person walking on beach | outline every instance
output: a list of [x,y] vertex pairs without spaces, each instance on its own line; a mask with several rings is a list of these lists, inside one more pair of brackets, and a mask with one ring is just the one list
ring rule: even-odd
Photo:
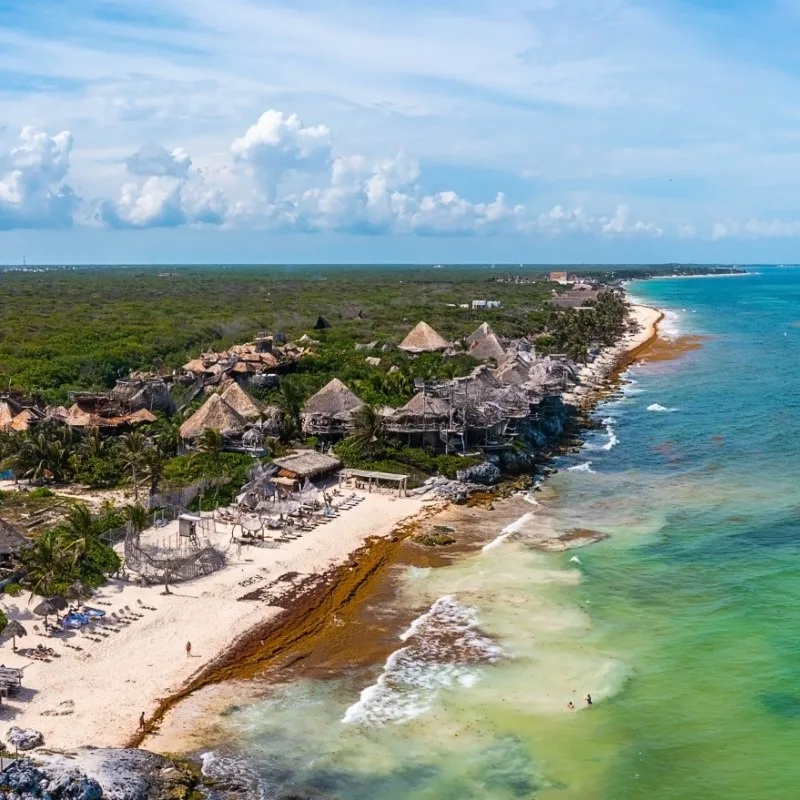
[[588,706],[592,706],[593,702],[591,694],[587,694],[586,698],[586,702]]
[[139,731],[144,732],[146,729],[145,713],[143,711],[140,715],[139,720]]
[[574,710],[575,708],[575,707],[572,701],[569,701],[567,705],[568,710]]
[[191,642],[187,641],[185,648],[187,657],[191,657],[191,648],[192,650]]

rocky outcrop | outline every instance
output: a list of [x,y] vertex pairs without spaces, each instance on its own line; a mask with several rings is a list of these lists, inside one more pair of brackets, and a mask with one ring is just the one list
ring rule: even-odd
[[44,738],[41,732],[31,729],[24,729],[17,726],[12,726],[6,733],[6,741],[15,749],[21,751],[27,751],[35,748],[40,747],[44,744]]
[[501,480],[501,469],[496,465],[489,462],[485,462],[457,472],[457,478],[459,482],[478,484],[484,486],[496,485]]
[[97,781],[89,777],[77,767],[63,768],[55,765],[37,766],[29,759],[22,759],[14,762],[0,774],[0,800],[82,800],[103,800],[104,796],[102,788]]

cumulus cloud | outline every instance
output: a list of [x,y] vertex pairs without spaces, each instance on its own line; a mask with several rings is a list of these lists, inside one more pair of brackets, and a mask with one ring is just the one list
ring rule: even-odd
[[285,176],[292,171],[317,172],[326,168],[330,161],[332,142],[330,130],[324,125],[305,126],[297,114],[286,115],[280,111],[272,109],[263,113],[256,123],[250,126],[243,136],[235,139],[231,146],[231,152],[235,160],[249,167],[259,187],[268,201],[273,201],[277,193],[277,188]]
[[122,185],[118,201],[103,200],[98,203],[96,218],[110,227],[123,228],[176,227],[188,224],[221,225],[228,215],[228,204],[221,189],[208,187],[202,172],[192,168],[192,161],[188,152],[180,147],[169,152],[161,146],[151,146],[142,149],[125,160],[127,171],[138,178],[144,178],[143,182],[132,181]]
[[180,178],[187,178],[192,165],[192,161],[187,151],[182,148],[177,148],[171,152],[160,146],[155,145],[142,148],[125,161],[128,170],[131,174],[141,176],[168,176]]
[[73,145],[73,135],[67,130],[52,137],[38,128],[27,126],[21,130],[18,144],[0,166],[4,174],[0,180],[0,229],[54,227],[66,227],[72,225],[74,215],[81,202],[80,198],[65,181],[70,167],[70,157]]
[[641,221],[631,222],[631,211],[628,205],[621,204],[617,206],[614,216],[602,225],[602,233],[608,236],[633,235],[644,235],[656,237],[661,237],[664,231],[654,223]]
[[719,222],[718,222],[713,225],[712,232],[712,237],[711,237],[713,241],[721,241],[729,236],[729,230],[727,226]]

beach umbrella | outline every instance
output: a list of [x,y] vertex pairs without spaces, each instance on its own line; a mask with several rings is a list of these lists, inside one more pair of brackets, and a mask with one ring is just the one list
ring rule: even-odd
[[49,602],[58,610],[63,610],[67,608],[69,604],[67,600],[60,596],[55,596],[50,598],[49,597]]
[[11,620],[5,628],[5,633],[11,636],[13,641],[12,648],[16,651],[16,637],[22,637],[27,635],[27,631],[21,623],[16,620]]
[[59,609],[54,605],[51,600],[46,599],[37,605],[33,610],[34,613],[45,618],[45,624],[47,621],[47,617],[53,615],[57,615]]

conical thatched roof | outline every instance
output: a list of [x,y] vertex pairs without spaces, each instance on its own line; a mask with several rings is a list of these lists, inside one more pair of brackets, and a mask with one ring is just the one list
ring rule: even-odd
[[7,401],[2,401],[0,404],[0,430],[7,430],[11,427],[13,419],[16,415],[15,411]]
[[239,385],[235,382],[231,382],[221,394],[221,398],[242,417],[246,419],[258,418],[264,411],[263,405],[254,398]]
[[472,357],[481,360],[486,360],[493,359],[498,361],[504,357],[505,352],[497,336],[492,332],[481,339],[475,342],[470,346],[469,353]]
[[306,401],[303,411],[308,414],[321,414],[332,415],[351,413],[364,405],[363,401],[359,398],[338,378],[334,378],[323,388]]
[[206,371],[206,366],[202,359],[197,358],[190,361],[183,365],[182,369],[187,372],[198,374],[202,373]]
[[180,426],[180,436],[185,439],[190,439],[198,437],[207,429],[214,429],[220,432],[223,436],[228,437],[239,435],[244,431],[246,421],[217,394],[212,394],[199,410]]
[[30,540],[25,536],[21,530],[11,523],[1,518],[0,519],[0,555],[6,555],[15,554],[30,544]]
[[318,316],[317,320],[314,326],[314,330],[321,330],[331,328],[331,326],[329,322],[321,316]]
[[413,353],[432,352],[448,349],[451,345],[439,334],[430,326],[422,320],[406,337],[399,346],[400,349]]
[[467,347],[469,348],[474,344],[483,341],[488,335],[494,335],[494,331],[488,323],[484,322],[466,338]]

